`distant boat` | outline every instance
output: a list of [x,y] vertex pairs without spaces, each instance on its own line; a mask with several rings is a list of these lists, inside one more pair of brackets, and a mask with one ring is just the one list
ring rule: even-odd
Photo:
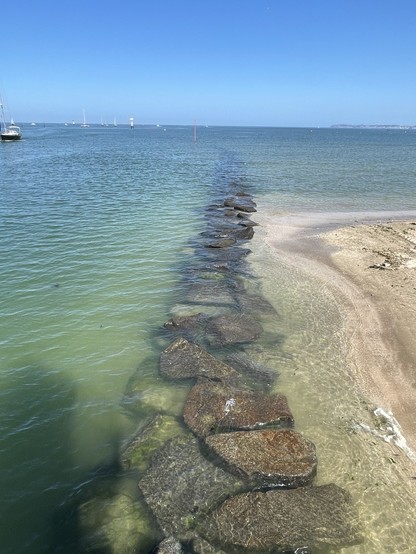
[[2,141],[13,141],[20,140],[22,136],[21,132],[20,127],[15,124],[12,117],[9,125],[7,125],[5,116],[4,107],[2,102],[0,102],[1,116],[1,125],[0,136]]
[[83,110],[83,123],[81,125],[82,128],[86,128],[89,127],[89,124],[87,124],[86,119],[85,110]]

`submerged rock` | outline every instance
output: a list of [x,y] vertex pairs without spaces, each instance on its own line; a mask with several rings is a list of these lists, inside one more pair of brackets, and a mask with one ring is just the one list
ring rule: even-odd
[[246,226],[240,229],[236,229],[233,233],[234,237],[238,240],[250,240],[252,239],[254,235],[254,231],[253,226]]
[[168,537],[161,542],[156,549],[152,551],[152,554],[183,554],[182,544],[173,537]]
[[261,324],[251,316],[244,314],[225,314],[212,319],[210,323],[207,327],[208,339],[211,345],[222,346],[252,342],[259,338],[263,330]]
[[[259,225],[259,224],[253,221],[245,214],[238,213],[237,216],[241,221],[237,224],[245,227],[254,227]],[[242,215],[246,217],[240,217],[238,216],[243,216]]]
[[80,505],[78,509],[78,519],[79,531],[81,536],[82,552],[100,552],[119,553],[148,552],[154,542],[154,529],[144,505],[134,498],[127,492],[111,495],[106,494],[96,496]]
[[215,547],[205,540],[198,536],[197,538],[193,539],[192,544],[192,551],[196,554],[228,554],[220,549]]
[[246,294],[238,294],[237,299],[239,305],[242,312],[260,314],[276,315],[276,311],[269,301],[262,296],[258,294]]
[[278,394],[269,394],[252,391],[244,391],[223,383],[201,380],[191,389],[186,400],[183,413],[185,422],[196,435],[203,437],[214,433],[238,430],[253,430],[263,428],[267,426],[284,426],[293,425],[293,416],[290,410],[285,396]]
[[227,198],[224,202],[224,207],[231,207],[238,211],[245,212],[249,213],[256,212],[256,203],[249,197],[244,197],[238,196],[240,197],[231,197]]
[[310,484],[316,474],[317,462],[315,446],[296,432],[290,429],[279,429],[277,430],[243,431],[209,436],[205,438],[206,443],[235,473],[259,486],[276,487],[297,487]]
[[191,538],[198,517],[209,512],[219,505],[226,498],[242,489],[242,484],[237,478],[208,461],[201,453],[198,441],[194,436],[180,437],[170,440],[155,454],[150,467],[139,483],[139,487],[142,492],[146,502],[153,512],[162,531],[168,536],[172,535],[179,539],[184,540]]
[[165,323],[163,327],[168,331],[171,336],[182,336],[193,342],[199,343],[203,343],[205,339],[205,328],[211,317],[206,313],[196,312],[198,313],[190,313],[188,306],[188,311],[183,315],[175,314],[167,321]]
[[226,356],[225,361],[240,372],[250,378],[253,382],[256,389],[260,386],[264,388],[267,387],[271,387],[276,381],[278,377],[278,373],[277,371],[252,361],[245,352],[235,352],[237,353],[232,353]]
[[236,301],[234,296],[227,283],[222,281],[213,281],[205,280],[207,281],[191,283],[188,287],[184,299],[187,302],[191,304],[205,305],[224,306],[232,307],[236,305]]
[[201,347],[189,341],[182,337],[179,337],[162,352],[160,358],[160,370],[163,375],[172,379],[183,379],[205,377],[212,379],[230,379],[239,377],[239,373],[233,368],[221,361],[216,359]]
[[[203,232],[200,235],[212,239],[212,242],[206,245],[210,247],[225,247],[233,245],[237,240],[249,240],[253,238],[254,234],[254,225],[248,225],[236,224],[232,226],[228,226],[223,229],[216,229]],[[223,242],[225,241],[231,241],[229,242]]]
[[210,259],[217,262],[224,262],[235,263],[239,262],[251,253],[251,250],[247,248],[243,248],[240,246],[232,246],[227,248],[221,249],[214,249],[206,248],[199,252],[200,256],[206,259]]
[[164,326],[166,329],[183,330],[192,330],[197,329],[206,324],[207,320],[207,315],[203,313],[198,313],[182,316],[174,316],[165,323]]
[[349,494],[344,490],[333,484],[323,486],[263,492],[254,492],[238,495],[225,501],[222,505],[206,518],[198,528],[200,533],[210,542],[221,545],[227,553],[236,548],[240,551],[255,552],[273,552],[277,549],[297,550],[302,548],[321,549],[332,547],[340,548],[359,544],[362,540],[357,523],[357,516],[351,505]]
[[207,244],[207,247],[212,248],[227,248],[235,244],[236,243],[236,239],[232,238],[221,238],[221,239],[214,241],[211,242]]
[[175,418],[167,415],[157,414],[147,420],[146,424],[141,426],[137,432],[127,443],[121,451],[120,462],[122,469],[127,470],[138,470],[143,472],[149,465],[151,458],[155,451],[161,447],[168,439],[179,435],[184,434],[184,429]]
[[160,376],[148,375],[138,371],[130,378],[122,399],[122,406],[129,411],[144,417],[158,413],[163,413],[178,416],[181,414],[183,403],[189,389],[183,383],[174,387]]

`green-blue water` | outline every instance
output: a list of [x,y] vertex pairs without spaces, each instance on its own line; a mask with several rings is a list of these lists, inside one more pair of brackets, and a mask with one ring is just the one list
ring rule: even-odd
[[179,272],[181,261],[191,255],[189,240],[203,230],[203,209],[220,195],[230,181],[281,210],[346,211],[416,209],[416,131],[393,130],[225,128],[199,128],[195,144],[192,127],[114,128],[91,127],[87,129],[50,125],[23,128],[24,140],[0,145],[0,348],[0,484],[1,496],[0,551],[7,554],[65,551],[59,520],[60,509],[96,478],[97,469],[112,463],[121,444],[138,425],[124,411],[120,401],[129,378],[148,359],[156,361],[161,348],[154,336],[167,317],[182,285]]

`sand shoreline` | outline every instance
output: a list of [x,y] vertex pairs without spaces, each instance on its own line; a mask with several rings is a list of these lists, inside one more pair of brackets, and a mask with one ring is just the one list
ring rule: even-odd
[[271,247],[271,251],[289,263],[321,280],[333,293],[345,313],[346,328],[349,338],[349,353],[355,379],[365,395],[374,405],[392,414],[399,424],[406,441],[407,453],[411,459],[416,451],[416,212],[389,212],[341,214],[305,213],[283,214],[265,207],[260,209],[255,219],[261,226],[262,239]]

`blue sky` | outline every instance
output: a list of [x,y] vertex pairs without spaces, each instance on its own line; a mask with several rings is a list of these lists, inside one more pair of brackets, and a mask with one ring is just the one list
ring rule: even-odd
[[387,123],[416,124],[416,5],[413,1],[391,0],[93,0],[20,0],[1,3],[2,43],[0,90],[15,120],[47,122],[81,121],[84,108],[89,122],[111,121],[126,122],[132,114],[137,123],[192,124],[193,120],[208,125],[325,126],[337,123]]

